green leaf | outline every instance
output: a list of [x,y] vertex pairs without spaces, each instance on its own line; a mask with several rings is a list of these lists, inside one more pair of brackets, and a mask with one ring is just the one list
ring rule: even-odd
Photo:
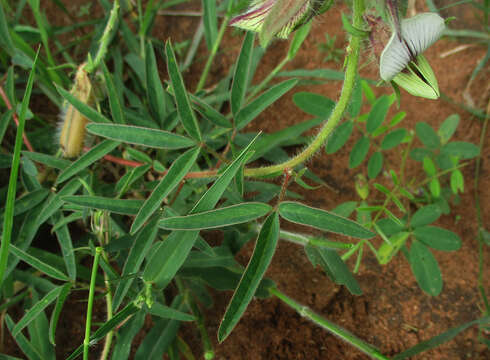
[[327,141],[326,148],[326,154],[332,154],[336,152],[346,143],[350,136],[353,130],[354,123],[350,119],[341,124],[334,130],[330,136]]
[[[3,282],[6,269],[13,226],[13,220],[15,209],[15,201],[20,161],[20,156],[23,140],[26,117],[34,80],[35,72],[39,51],[36,54],[32,68],[28,78],[27,84],[21,106],[15,140],[14,150],[8,185],[2,231],[2,238],[0,250],[0,287]],[[3,10],[0,6],[0,22],[3,22],[4,18]],[[5,30],[6,24],[0,24],[0,29]]]
[[63,201],[89,208],[94,209],[106,210],[112,212],[120,214],[132,215],[136,215],[143,203],[143,201],[138,199],[118,199],[96,196],[82,195],[77,196],[64,196],[62,199]]
[[416,355],[428,350],[435,348],[448,341],[452,339],[461,332],[472,326],[476,324],[488,324],[490,321],[490,317],[486,316],[479,319],[468,322],[460,326],[452,328],[449,330],[443,333],[433,337],[428,340],[420,342],[414,346],[394,356],[392,360],[401,360],[411,358]]
[[[13,216],[17,216],[26,212],[40,203],[46,198],[50,191],[44,188],[41,188],[28,193],[15,200],[15,207],[13,212]],[[5,209],[1,209],[0,217],[0,221],[3,220]]]
[[[144,281],[154,282],[160,287],[165,287],[171,280],[184,262],[195,242],[199,232],[197,231],[173,231],[163,243],[154,251],[153,256],[149,259],[143,274]],[[200,199],[193,208],[189,214],[193,214],[210,210],[215,206],[234,177],[250,155],[249,150],[253,144],[256,138],[246,147],[245,147],[235,160],[226,168],[215,182]]]
[[458,141],[454,141],[456,142],[451,142],[445,145],[441,149],[441,154],[445,154],[455,156],[457,156],[462,159],[470,159],[476,157],[481,153],[479,147],[474,144],[468,142]]
[[440,294],[443,286],[443,282],[439,267],[437,262],[430,250],[422,243],[418,241],[414,241],[411,246],[409,254],[409,259],[412,270],[419,286],[423,291],[432,296],[436,296]]
[[381,148],[384,150],[388,150],[393,148],[397,146],[402,142],[405,137],[407,133],[406,129],[400,128],[401,129],[396,129],[386,134],[381,143]]
[[155,119],[157,124],[163,124],[166,116],[166,111],[167,109],[165,99],[165,93],[159,74],[158,67],[153,47],[151,42],[147,42],[145,49],[145,63],[146,85],[147,94],[149,107],[154,119]]
[[131,347],[133,340],[140,331],[143,326],[145,321],[146,315],[144,311],[140,311],[128,320],[118,331],[118,339],[114,346],[114,347],[111,359],[126,360],[129,358]]
[[23,261],[45,274],[55,279],[65,281],[69,281],[69,278],[63,273],[57,269],[46,263],[41,261],[35,257],[27,253],[13,245],[11,245],[10,248],[11,253],[19,258]]
[[113,297],[113,311],[116,311],[119,307],[132,284],[134,280],[130,275],[138,273],[143,262],[157,234],[158,230],[157,224],[158,218],[156,217],[147,223],[135,236],[131,248],[124,264],[121,276],[121,279],[118,284]]
[[[177,334],[177,332],[180,326],[180,321],[176,320],[171,320],[163,319],[156,322],[141,343],[135,354],[134,359],[137,360],[158,359],[162,358],[164,353],[168,351]],[[183,306],[182,296],[178,295],[172,303],[172,307],[180,310]]]
[[354,168],[360,165],[364,160],[367,155],[370,145],[370,141],[368,137],[363,136],[357,141],[353,147],[349,157],[349,168]]
[[115,123],[125,124],[125,122],[123,110],[119,96],[112,78],[111,74],[104,63],[102,61],[102,67],[104,76],[104,80],[107,88],[107,94],[109,101],[110,108],[112,117]]
[[80,100],[74,95],[68,91],[59,86],[60,85],[55,84],[56,88],[60,95],[64,98],[77,110],[88,119],[93,122],[98,123],[110,123],[112,122],[96,110]]
[[184,82],[178,66],[172,46],[170,41],[167,41],[165,49],[167,60],[167,66],[175,97],[178,112],[184,128],[189,135],[189,136],[198,141],[201,141],[201,134],[197,120],[191,106],[188,94],[185,88]]
[[441,186],[439,181],[436,177],[429,182],[429,187],[431,194],[434,198],[436,198],[440,197],[441,191]]
[[92,148],[59,174],[55,184],[59,184],[67,180],[85,169],[109,153],[119,145],[119,142],[116,142],[108,140],[105,140]]
[[11,56],[13,56],[16,51],[16,49],[12,41],[9,30],[8,23],[6,19],[4,11],[3,6],[4,5],[0,4],[0,43],[1,47],[5,49],[7,53]]
[[384,95],[379,97],[373,105],[366,122],[366,128],[367,132],[372,133],[381,126],[385,119],[389,108],[391,104],[389,96]]
[[[75,254],[70,233],[67,224],[65,224],[54,230],[56,228],[53,226],[53,230],[55,231],[58,242],[60,246],[68,275],[71,280],[74,281],[76,280],[76,265]],[[61,214],[55,218],[58,224],[65,219]]]
[[141,207],[131,227],[131,234],[134,234],[160,206],[165,197],[179,184],[196,161],[196,160],[201,148],[196,148],[188,151],[175,160],[166,174],[154,189],[150,196],[145,201]]
[[337,233],[357,238],[368,239],[376,235],[359,224],[351,220],[323,210],[307,206],[300,203],[292,202],[282,202],[279,206],[279,214],[285,219],[292,222],[310,226],[326,231]]
[[87,124],[86,129],[90,133],[121,142],[154,148],[169,149],[178,149],[190,147],[195,145],[194,141],[186,137],[162,130],[140,127],[126,125],[106,124]]
[[453,232],[445,229],[433,226],[423,226],[421,227],[417,227],[413,232],[415,238],[430,247],[437,250],[448,251],[455,251],[460,249],[461,245],[461,240],[459,236]]
[[71,161],[64,159],[58,158],[54,156],[41,153],[35,152],[22,151],[22,155],[31,160],[48,166],[54,168],[63,170],[68,167],[71,163]]
[[436,149],[441,145],[439,137],[432,127],[428,124],[424,122],[420,122],[416,124],[415,129],[417,136],[420,140],[427,148],[432,150]]
[[20,332],[25,327],[31,322],[48,306],[55,300],[63,289],[63,287],[59,286],[54,289],[48,293],[40,300],[33,305],[30,309],[26,311],[24,315],[15,326],[11,331],[13,337],[15,338]]
[[429,177],[433,177],[435,176],[437,171],[436,167],[434,163],[430,157],[426,156],[423,160],[423,167],[425,171]]
[[[14,339],[19,347],[29,360],[44,360],[42,356],[36,348],[27,339],[23,334],[19,333]],[[13,328],[15,324],[8,314],[5,315],[5,321],[10,332]]]
[[49,329],[49,340],[52,345],[55,345],[55,340],[57,324],[65,301],[71,290],[72,284],[70,283],[65,283],[61,288],[61,290],[57,298],[57,301],[53,310],[51,314]]
[[196,320],[195,316],[177,310],[171,307],[166,306],[155,301],[148,310],[150,314],[160,317],[160,318],[173,319],[181,321],[194,321]]
[[324,119],[328,118],[330,114],[335,106],[335,102],[332,100],[322,95],[316,93],[306,92],[298,92],[293,95],[293,102],[303,111],[307,113],[318,117]]
[[380,172],[382,170],[383,164],[383,157],[382,152],[378,151],[374,153],[373,154],[369,160],[368,165],[368,176],[370,179],[374,179]]
[[245,96],[249,82],[249,76],[252,57],[255,34],[252,32],[247,32],[245,36],[241,50],[237,61],[233,78],[230,101],[232,113],[235,117],[241,109]]
[[347,33],[348,33],[353,36],[363,38],[367,37],[369,34],[369,32],[364,30],[358,29],[359,28],[353,26],[344,13],[341,13],[341,18],[343,26]]
[[244,107],[239,110],[235,117],[236,128],[240,130],[243,128],[254,119],[263,111],[290,90],[297,84],[298,80],[296,79],[290,79],[282,82],[272,87],[263,93],[250,103]]
[[218,18],[216,10],[216,0],[202,0],[203,16],[204,32],[208,51],[211,51],[216,41],[218,34],[218,29],[217,20]]
[[204,212],[197,213],[192,215],[166,218],[160,220],[159,225],[160,228],[175,230],[195,230],[217,228],[248,222],[265,215],[272,210],[272,207],[266,204],[250,202],[251,203],[244,203],[221,208]]
[[258,236],[252,256],[243,274],[239,284],[228,306],[222,321],[218,330],[218,342],[223,342],[236,325],[243,314],[255,293],[273,257],[279,236],[279,218],[277,213],[273,213],[267,218],[262,227]]
[[440,209],[437,205],[431,204],[418,209],[415,213],[411,218],[410,225],[415,228],[416,227],[424,226],[432,223],[440,217],[441,213]]
[[441,144],[446,144],[450,139],[456,130],[459,124],[460,118],[458,114],[452,114],[444,120],[444,121],[440,126],[437,132],[441,140]]
[[55,194],[51,194],[48,198],[44,203],[42,210],[36,220],[39,226],[46,221],[59,210],[64,203],[62,199],[63,196],[75,194],[74,193],[81,187],[82,183],[77,179],[73,179],[64,186],[59,192]]
[[314,265],[319,264],[334,282],[340,285],[345,285],[352,294],[357,295],[361,295],[362,291],[357,281],[347,266],[338,254],[336,250],[309,245],[307,245],[304,249],[311,261],[312,259]]
[[230,121],[225,116],[215,109],[202,99],[192,94],[189,94],[191,100],[197,104],[197,110],[206,118],[218,126],[227,128],[231,128],[233,127]]
[[310,21],[306,24],[305,24],[295,31],[293,38],[290,43],[290,46],[288,51],[287,58],[290,60],[294,59],[302,44],[308,35],[311,29],[312,22]]

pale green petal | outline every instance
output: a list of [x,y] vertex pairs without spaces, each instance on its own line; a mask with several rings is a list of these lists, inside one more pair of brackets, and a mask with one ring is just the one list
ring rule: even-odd
[[442,36],[445,26],[444,19],[436,13],[422,13],[411,18],[402,20],[401,27],[402,35],[413,54],[417,55],[422,53]]
[[439,95],[438,88],[436,92],[436,90],[428,84],[421,78],[412,70],[410,68],[409,73],[400,73],[395,76],[392,81],[400,87],[404,88],[407,92],[413,95],[433,100],[438,99]]
[[390,81],[407,66],[410,61],[414,59],[411,57],[420,54],[441,37],[445,27],[444,21],[438,14],[432,13],[423,13],[409,19],[405,19],[401,21],[402,42],[394,31],[380,58],[380,77],[386,81]]

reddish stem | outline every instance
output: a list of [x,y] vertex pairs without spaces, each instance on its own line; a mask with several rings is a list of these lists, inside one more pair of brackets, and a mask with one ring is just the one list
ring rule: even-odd
[[[8,110],[12,110],[12,105],[9,100],[2,86],[0,84],[0,95],[6,105]],[[34,152],[34,149],[28,139],[24,131],[23,136],[23,141],[27,148],[30,152]],[[12,116],[17,127],[19,126],[19,120],[15,111],[14,111]]]

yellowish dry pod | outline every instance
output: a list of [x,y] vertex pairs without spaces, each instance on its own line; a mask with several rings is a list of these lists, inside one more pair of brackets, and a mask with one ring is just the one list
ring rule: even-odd
[[[71,104],[67,103],[64,108],[65,110],[62,115],[61,131],[60,132],[59,142],[63,152],[63,156],[69,158],[78,156],[83,148],[85,137],[85,127],[88,121],[89,120],[77,110]],[[86,63],[79,66],[77,71],[71,93],[79,100],[85,104],[91,105],[93,98],[93,88],[88,74],[84,69]]]

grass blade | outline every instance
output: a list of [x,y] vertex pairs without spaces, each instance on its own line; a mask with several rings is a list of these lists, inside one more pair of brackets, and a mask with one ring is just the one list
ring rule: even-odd
[[236,116],[240,110],[246,93],[249,80],[250,67],[252,58],[255,35],[253,32],[247,32],[237,61],[232,85],[230,102],[233,115]]
[[241,129],[249,123],[265,109],[272,104],[290,90],[297,84],[298,80],[296,79],[290,79],[282,82],[272,87],[268,90],[262,94],[249,104],[244,107],[240,109],[235,119],[237,129]]
[[265,215],[272,210],[272,207],[266,204],[249,202],[208,211],[186,216],[172,217],[160,220],[159,225],[160,228],[176,230],[195,230],[217,228],[251,221]]
[[57,287],[48,293],[40,300],[33,305],[30,309],[26,311],[24,315],[14,327],[11,331],[13,337],[15,338],[20,332],[25,327],[31,322],[48,306],[56,299],[63,289],[61,285],[60,287]]
[[66,281],[70,280],[66,275],[57,269],[22,250],[11,244],[10,249],[12,254],[16,256],[28,264],[45,274],[55,279]]
[[375,234],[354,221],[320,209],[310,207],[300,203],[292,202],[282,202],[279,206],[279,214],[285,219],[292,222],[310,226],[323,230],[363,239],[368,239],[376,235]]
[[20,154],[22,146],[26,116],[32,90],[35,72],[39,51],[38,51],[35,58],[28,80],[21,106],[21,110],[19,116],[19,122],[15,140],[14,151],[11,168],[7,195],[3,225],[3,231],[0,252],[0,287],[3,282],[5,270],[7,266],[7,262],[12,233],[13,221],[18,173],[20,162]]
[[126,143],[144,146],[153,148],[170,149],[178,149],[190,147],[195,145],[194,141],[186,137],[162,130],[125,125],[107,124],[88,124],[86,128],[88,132],[97,135],[114,140],[120,141]]
[[164,199],[180,182],[195,163],[200,151],[200,147],[195,149],[192,149],[181,155],[178,159],[174,161],[168,172],[162,179],[141,207],[131,227],[131,235],[138,231],[147,219],[157,210]]
[[260,283],[273,257],[279,236],[279,215],[275,212],[269,216],[263,225],[258,236],[252,256],[233,296],[228,306],[218,331],[218,342],[224,341],[234,328],[245,311]]
[[120,214],[129,215],[136,215],[143,203],[143,201],[138,199],[116,199],[104,197],[96,196],[80,195],[78,196],[64,196],[61,200],[71,203],[85,207],[95,209],[105,210],[116,213]]
[[82,171],[101,158],[106,155],[118,146],[120,142],[109,141],[111,140],[105,140],[94,147],[84,154],[67,168],[60,173],[56,181],[56,185],[63,182]]
[[190,103],[189,96],[185,88],[184,82],[178,66],[174,52],[170,41],[167,41],[165,49],[167,60],[167,66],[175,97],[178,113],[182,122],[182,124],[187,133],[195,140],[201,141],[201,134],[196,117]]

